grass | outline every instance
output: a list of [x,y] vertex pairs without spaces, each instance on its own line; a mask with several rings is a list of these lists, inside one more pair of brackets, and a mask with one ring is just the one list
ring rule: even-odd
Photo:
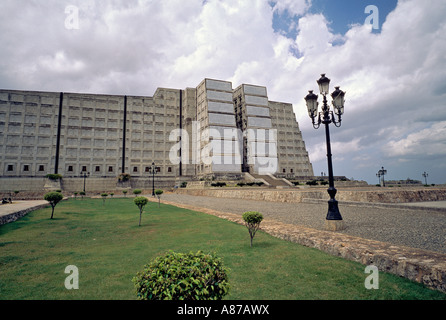
[[[67,200],[60,203],[55,208],[54,219],[50,220],[51,208],[37,210],[17,221],[0,227],[0,299],[57,300],[61,299],[94,300],[105,300],[114,299],[131,300],[136,299],[135,290],[131,280],[151,259],[170,250],[181,252],[197,251],[216,252],[230,270],[230,292],[226,299],[243,300],[340,299],[344,300],[367,299],[446,299],[446,295],[405,279],[389,274],[379,273],[379,290],[367,290],[363,283],[368,274],[363,273],[365,266],[323,253],[317,250],[274,238],[260,231],[255,236],[252,249],[249,244],[249,235],[246,227],[212,216],[163,204],[148,203],[142,218],[142,225],[138,227],[139,211],[132,198],[108,199],[102,206],[102,199]],[[67,290],[64,285],[65,278],[69,275],[63,272],[68,265],[75,265],[79,271],[79,290]]]

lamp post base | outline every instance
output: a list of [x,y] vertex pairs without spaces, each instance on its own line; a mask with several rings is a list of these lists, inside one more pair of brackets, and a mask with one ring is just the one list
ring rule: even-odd
[[345,229],[346,227],[344,223],[344,220],[326,220],[325,227],[326,230],[329,231],[337,231]]

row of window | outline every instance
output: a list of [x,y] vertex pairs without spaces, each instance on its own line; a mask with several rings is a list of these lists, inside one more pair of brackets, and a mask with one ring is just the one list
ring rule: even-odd
[[[30,170],[30,165],[24,165],[23,168],[23,172],[29,172]],[[10,172],[14,171],[14,165],[7,165],[7,171]],[[45,170],[45,166],[43,165],[39,165],[38,167],[38,171],[40,172],[44,172]]]
[[[132,169],[132,172],[135,173],[139,172],[139,167],[134,166]],[[74,172],[74,169],[72,165],[68,166],[68,172]],[[101,172],[101,166],[95,166],[95,172]],[[82,166],[81,168],[81,172],[87,172],[87,166]],[[114,172],[114,167],[112,166],[108,166],[108,172]],[[144,169],[144,172],[151,172],[150,167],[146,166]],[[172,172],[172,167],[168,167],[167,170],[168,174]],[[156,167],[156,172],[161,172],[161,167]]]
[[[7,165],[7,172],[13,172],[14,170],[14,165]],[[23,165],[23,172],[29,172],[30,170],[30,165]],[[44,172],[45,170],[45,166],[43,165],[38,165],[38,172]],[[67,171],[71,173],[74,172],[74,166],[70,165],[69,165],[67,169]],[[132,170],[132,172],[136,173],[139,172],[139,168],[135,166],[134,166]],[[108,172],[112,173],[113,171],[114,173],[114,167],[112,166],[108,166]],[[95,172],[101,172],[101,166],[95,166]],[[82,166],[81,168],[81,172],[87,172],[87,166]],[[150,167],[145,167],[143,172],[151,172]],[[156,167],[156,173],[161,172],[161,167]],[[171,173],[172,171],[172,167],[168,167],[166,172]]]

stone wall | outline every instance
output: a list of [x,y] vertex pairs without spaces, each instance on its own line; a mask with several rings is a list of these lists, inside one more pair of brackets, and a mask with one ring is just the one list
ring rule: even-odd
[[[313,199],[328,200],[329,196],[325,188],[309,188],[288,190],[288,189],[277,190],[240,187],[242,188],[220,188],[198,189],[179,189],[175,192],[191,195],[227,198],[235,198],[251,200],[257,200],[279,202],[291,202],[298,203],[303,201],[303,199]],[[432,188],[412,189],[394,190],[385,189],[379,190],[357,190],[353,189],[343,190],[339,190],[335,198],[339,201],[348,201],[378,203],[399,203],[410,202],[433,201],[446,200],[446,188]]]

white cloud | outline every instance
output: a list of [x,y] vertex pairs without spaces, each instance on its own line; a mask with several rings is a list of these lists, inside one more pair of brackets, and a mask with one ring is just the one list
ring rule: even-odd
[[436,123],[429,127],[414,133],[409,134],[406,138],[398,140],[390,140],[384,147],[384,151],[389,155],[393,157],[423,157],[442,156],[446,155],[446,121],[441,121],[443,122]]

